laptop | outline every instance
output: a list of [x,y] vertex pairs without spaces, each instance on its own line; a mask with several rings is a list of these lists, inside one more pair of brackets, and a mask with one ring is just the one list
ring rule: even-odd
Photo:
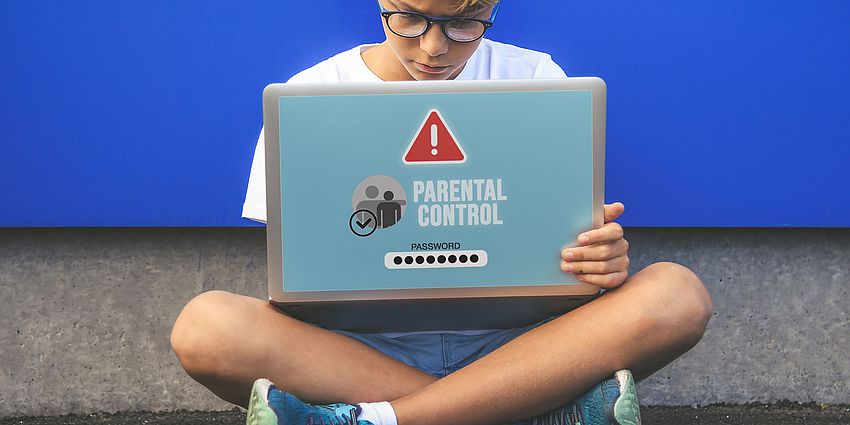
[[582,232],[603,225],[603,204],[606,85],[601,79],[591,77],[570,79],[306,84],[272,84],[263,91],[266,157],[269,300],[294,317],[328,328],[367,332],[511,328],[525,325],[572,310],[598,295],[599,289],[560,271],[560,252]]

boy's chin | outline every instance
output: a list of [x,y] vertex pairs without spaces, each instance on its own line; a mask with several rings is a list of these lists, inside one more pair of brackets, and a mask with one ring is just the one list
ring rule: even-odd
[[445,76],[423,75],[419,75],[421,76],[414,76],[415,80],[420,81],[441,81],[448,80],[450,79]]
[[415,69],[408,69],[408,71],[415,80],[420,81],[435,81],[448,80],[454,78],[454,70],[448,70],[442,73],[430,73],[424,72],[414,68]]

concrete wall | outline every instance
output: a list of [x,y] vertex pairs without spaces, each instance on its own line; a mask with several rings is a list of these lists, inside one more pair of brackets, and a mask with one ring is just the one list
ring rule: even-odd
[[[0,416],[137,410],[230,409],[183,374],[169,347],[170,328],[182,305],[199,292],[217,289],[265,297],[265,242],[263,229],[0,229]],[[714,298],[716,313],[703,340],[696,348],[639,386],[643,404],[690,404],[768,402],[783,399],[804,402],[850,403],[850,318],[848,314],[850,279],[850,229],[746,229],[627,229],[635,270],[654,261],[669,260],[688,265],[702,277]]]

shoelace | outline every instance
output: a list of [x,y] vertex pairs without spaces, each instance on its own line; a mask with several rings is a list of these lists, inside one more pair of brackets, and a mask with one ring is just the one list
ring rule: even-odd
[[584,425],[584,417],[577,403],[569,403],[569,404],[546,414],[533,418],[530,425]]
[[330,417],[321,416],[312,414],[306,418],[306,422],[305,425],[357,425],[355,414],[356,409],[352,408],[348,415],[343,414],[338,416]]

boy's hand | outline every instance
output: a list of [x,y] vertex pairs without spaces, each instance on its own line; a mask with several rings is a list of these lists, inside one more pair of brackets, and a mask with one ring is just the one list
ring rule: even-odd
[[579,235],[578,240],[579,246],[564,249],[561,253],[561,269],[566,273],[574,273],[578,280],[587,283],[608,289],[615,288],[623,284],[627,278],[629,261],[627,253],[629,245],[624,238],[623,228],[617,223],[613,221],[623,213],[625,208],[622,203],[604,204],[604,225],[600,228],[591,230]]

